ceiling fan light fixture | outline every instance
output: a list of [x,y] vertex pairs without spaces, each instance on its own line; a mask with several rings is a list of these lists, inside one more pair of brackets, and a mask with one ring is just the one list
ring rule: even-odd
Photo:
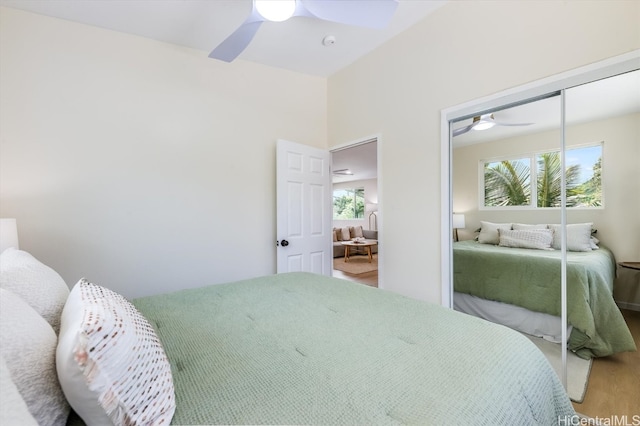
[[486,130],[491,128],[495,126],[495,123],[493,122],[485,121],[481,121],[473,127],[473,130],[481,131],[482,130]]
[[292,17],[296,8],[296,0],[254,0],[255,7],[258,13],[266,20],[276,22],[282,22]]
[[473,125],[472,129],[479,131],[490,129],[496,125],[493,114],[484,114],[486,115],[478,116],[474,117],[473,121]]

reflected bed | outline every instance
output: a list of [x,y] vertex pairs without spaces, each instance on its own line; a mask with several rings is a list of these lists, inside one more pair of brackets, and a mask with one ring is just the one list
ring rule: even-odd
[[[453,244],[453,261],[454,291],[496,302],[500,302],[556,317],[561,315],[560,291],[561,269],[560,251],[504,247],[472,241],[461,241]],[[571,330],[568,347],[579,356],[585,358],[604,356],[619,352],[636,350],[635,344],[627,326],[613,298],[613,283],[615,276],[615,260],[610,250],[603,247],[587,252],[567,252],[567,284],[568,320]]]

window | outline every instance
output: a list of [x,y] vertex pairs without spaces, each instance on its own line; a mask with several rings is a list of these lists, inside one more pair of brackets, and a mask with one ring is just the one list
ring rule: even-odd
[[337,189],[333,191],[333,218],[338,220],[351,219],[359,219],[364,218],[364,209],[365,205],[364,196],[364,188],[357,188],[353,189]]
[[[480,162],[484,177],[481,184],[484,195],[484,208],[496,208],[519,206],[537,208],[560,207],[561,189],[561,159],[559,151],[550,151],[514,158],[509,158]],[[603,205],[603,199],[601,178],[602,162],[602,144],[566,149],[565,172],[567,207],[599,207]],[[537,182],[534,187],[530,182]]]

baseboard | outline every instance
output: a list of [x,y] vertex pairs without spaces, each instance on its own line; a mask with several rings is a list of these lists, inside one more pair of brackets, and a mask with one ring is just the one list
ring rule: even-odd
[[631,302],[617,301],[615,301],[619,308],[624,309],[636,311],[640,311],[640,304]]

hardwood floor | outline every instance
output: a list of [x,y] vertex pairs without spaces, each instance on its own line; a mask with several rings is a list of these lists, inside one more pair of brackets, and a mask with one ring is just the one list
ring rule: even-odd
[[367,272],[360,274],[350,274],[339,270],[333,269],[333,277],[344,279],[356,282],[378,288],[378,271]]
[[[576,411],[589,417],[607,420],[626,415],[630,423],[634,418],[640,421],[640,351],[634,352],[625,352],[606,357],[594,359],[583,404],[573,403]],[[636,345],[640,350],[640,311],[621,310],[634,338]]]

